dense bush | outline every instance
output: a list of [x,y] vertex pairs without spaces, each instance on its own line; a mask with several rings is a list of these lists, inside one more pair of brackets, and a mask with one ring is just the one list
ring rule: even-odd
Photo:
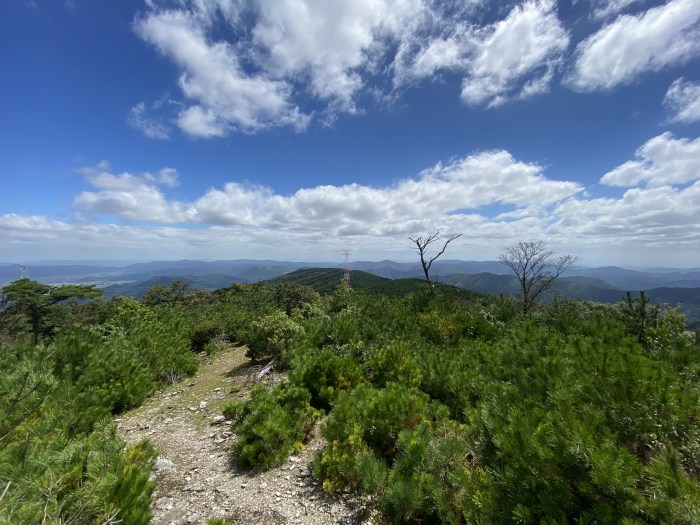
[[[391,523],[697,523],[700,510],[698,487],[700,468],[700,419],[698,378],[700,349],[676,309],[645,310],[639,302],[610,306],[558,299],[524,318],[507,297],[465,299],[452,297],[437,290],[425,290],[396,299],[342,290],[319,303],[325,311],[295,318],[305,332],[290,345],[289,381],[308,393],[312,404],[330,412],[321,430],[327,441],[315,464],[326,490],[349,488],[368,494]],[[265,411],[281,421],[284,417],[272,402]]]
[[304,389],[286,383],[274,390],[258,387],[253,388],[250,399],[240,411],[237,427],[239,438],[235,446],[234,458],[239,465],[248,468],[259,466],[267,468],[280,464],[289,456],[292,451],[301,449],[309,436],[314,424],[320,413],[311,407],[309,393]]
[[[60,379],[53,376],[44,354],[49,349],[41,347],[25,347],[13,374],[3,375],[0,396],[4,415],[0,423],[0,477],[7,492],[0,501],[0,523],[12,524],[55,523],[103,523],[115,517],[137,525],[146,525],[150,519],[150,499],[153,488],[149,478],[156,451],[146,442],[127,448],[117,436],[113,423],[109,420],[93,421],[89,432],[77,432],[66,416],[67,392]],[[7,348],[3,348],[3,357],[8,355]]]
[[320,350],[308,350],[301,352],[294,358],[290,374],[291,380],[296,384],[306,389],[311,395],[311,403],[315,408],[328,410],[335,399],[341,393],[352,388],[364,379],[364,372],[362,367],[357,361],[346,355],[339,355],[327,349]]
[[[198,364],[189,350],[186,315],[174,307],[149,307],[131,300],[118,300],[92,305],[61,306],[60,311],[69,312],[57,325],[55,338],[35,347],[28,339],[0,343],[0,450],[0,478],[4,495],[0,500],[0,524],[69,523],[123,523],[146,525],[150,520],[150,503],[153,486],[149,478],[156,451],[147,441],[127,448],[118,437],[110,415],[138,405],[163,381],[194,373]],[[91,320],[90,327],[77,322]]]
[[[395,458],[397,438],[402,430],[411,429],[423,422],[446,418],[446,409],[435,403],[431,403],[427,395],[417,390],[391,382],[384,388],[378,389],[364,382],[351,391],[341,395],[323,426],[322,434],[329,443],[321,453],[317,465],[317,473],[324,479],[324,487],[332,490],[343,487],[377,486],[377,476],[378,464],[390,465]],[[370,482],[364,479],[366,470],[370,473]]]
[[255,360],[265,358],[280,358],[285,351],[289,348],[294,338],[303,334],[303,327],[279,310],[251,323],[241,340],[248,347],[247,356]]
[[366,499],[392,523],[700,523],[700,342],[686,330],[677,308],[650,308],[643,296],[610,306],[558,299],[523,317],[509,298],[450,293],[445,286],[391,298],[342,288],[322,298],[298,286],[235,285],[229,289],[197,298],[195,310],[176,290],[157,290],[149,305],[128,300],[65,307],[65,318],[50,320],[55,339],[37,347],[1,336],[0,416],[0,479],[12,481],[0,503],[0,523],[38,523],[44,508],[52,521],[98,522],[116,515],[127,523],[146,523],[151,488],[147,478],[153,454],[146,443],[126,450],[106,420],[111,414],[136,405],[160,383],[193,372],[197,364],[189,349],[207,346],[215,336],[248,343],[251,358],[274,358],[289,369],[288,379],[275,389],[254,388],[247,402],[229,402],[224,409],[240,435],[233,454],[242,466],[268,468],[281,462],[310,436],[323,409],[329,414],[320,429],[326,441],[314,464],[326,490],[353,489],[370,496]]

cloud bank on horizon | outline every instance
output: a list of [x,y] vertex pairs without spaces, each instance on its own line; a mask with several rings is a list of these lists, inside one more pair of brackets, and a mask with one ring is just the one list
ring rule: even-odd
[[[700,55],[700,0],[674,0],[652,5],[643,0],[589,0],[589,17],[571,21],[562,15],[563,7],[553,0],[529,0],[498,5],[486,1],[374,0],[323,2],[307,0],[149,0],[132,16],[132,35],[175,70],[166,94],[154,101],[146,96],[132,104],[122,121],[156,143],[223,140],[237,136],[291,135],[301,137],[343,125],[342,117],[387,111],[403,104],[406,93],[418,93],[446,83],[457,83],[455,102],[473,111],[504,112],[555,92],[580,97],[606,96],[661,72],[674,77],[657,103],[665,115],[645,141],[617,155],[621,160],[609,171],[589,174],[590,182],[549,170],[547,158],[524,158],[506,148],[470,147],[452,157],[435,158],[395,181],[339,183],[307,184],[301,179],[293,192],[281,192],[272,185],[223,179],[197,194],[189,189],[197,173],[179,168],[164,158],[157,173],[133,165],[125,172],[118,157],[78,168],[84,187],[66,198],[71,202],[62,216],[0,212],[0,239],[18,255],[0,255],[0,260],[84,254],[84,258],[119,258],[127,246],[130,258],[212,258],[263,257],[303,259],[335,259],[342,249],[355,246],[367,258],[410,258],[408,236],[437,230],[464,234],[450,250],[454,258],[493,258],[507,244],[521,240],[545,239],[558,249],[579,255],[583,262],[620,262],[624,256],[644,258],[636,264],[662,264],[663,254],[674,253],[684,265],[700,265],[700,140],[693,136],[700,119],[700,75],[692,73]],[[610,261],[611,245],[620,254]]]
[[[505,245],[519,239],[544,239],[567,249],[604,253],[612,243],[635,251],[639,245],[663,251],[685,246],[694,251],[700,240],[700,222],[697,215],[700,198],[700,138],[691,141],[664,133],[643,144],[632,159],[600,177],[600,184],[625,188],[618,198],[590,198],[578,182],[548,179],[542,166],[520,162],[506,151],[485,151],[428,168],[415,176],[385,187],[326,185],[300,189],[291,195],[278,195],[270,188],[234,182],[212,188],[191,202],[169,198],[166,191],[180,183],[176,169],[166,167],[156,173],[113,173],[107,162],[79,169],[92,188],[74,197],[75,221],[51,220],[43,216],[0,215],[0,230],[11,243],[35,243],[80,253],[92,253],[92,246],[113,257],[125,243],[150,257],[192,256],[207,246],[206,258],[238,253],[260,257],[294,253],[300,259],[319,256],[333,257],[348,243],[360,246],[365,254],[393,254],[405,258],[408,237],[418,232],[461,232],[465,238],[462,247],[452,246],[452,256],[472,257],[476,247],[492,257]],[[488,215],[489,206],[497,205],[501,211]]]

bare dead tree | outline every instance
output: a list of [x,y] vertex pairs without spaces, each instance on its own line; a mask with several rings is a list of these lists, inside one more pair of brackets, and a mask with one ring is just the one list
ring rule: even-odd
[[449,243],[460,237],[463,234],[453,234],[448,237],[439,253],[432,257],[427,257],[427,250],[429,245],[439,239],[439,229],[435,233],[427,237],[408,238],[416,245],[418,254],[419,254],[423,271],[427,282],[432,286],[434,286],[430,278],[429,271],[433,262],[441,256],[445,251]]
[[508,266],[517,279],[521,290],[523,314],[527,314],[535,305],[542,294],[553,285],[558,277],[575,263],[576,257],[569,255],[555,257],[555,252],[548,250],[546,241],[538,241],[534,242],[520,242],[505,248],[505,253],[499,256],[499,261]]

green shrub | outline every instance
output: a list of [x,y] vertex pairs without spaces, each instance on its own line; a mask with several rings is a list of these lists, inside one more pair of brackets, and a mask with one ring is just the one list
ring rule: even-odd
[[272,293],[276,306],[280,309],[285,312],[287,316],[292,316],[294,310],[301,308],[306,304],[312,305],[320,301],[320,295],[310,287],[301,285],[294,283],[280,282],[272,286]]
[[65,331],[55,339],[54,346],[57,363],[56,370],[63,380],[63,390],[68,401],[66,408],[71,415],[69,420],[74,431],[81,430],[89,430],[92,423],[102,418],[138,405],[156,388],[156,382],[137,348],[130,345],[124,333],[120,331],[105,336],[92,329],[76,327]]
[[329,443],[321,452],[317,462],[317,472],[324,480],[324,487],[333,490],[344,487],[358,487],[362,485],[375,485],[363,480],[362,471],[358,469],[358,465],[369,464],[376,466],[376,462],[367,462],[362,459],[358,460],[368,454],[373,454],[375,458],[391,465],[396,455],[396,443],[400,432],[405,429],[411,429],[424,422],[446,419],[446,410],[439,405],[431,402],[427,395],[417,390],[395,383],[389,383],[385,388],[377,389],[366,383],[361,383],[351,391],[343,394],[339,397],[331,413],[322,428],[322,434]]
[[249,331],[245,333],[242,342],[248,346],[247,356],[254,360],[261,359],[265,357],[278,358],[288,349],[293,339],[303,333],[303,327],[290,318],[283,312],[279,310],[275,312],[251,323]]
[[216,319],[207,318],[201,320],[192,328],[190,336],[190,347],[193,351],[198,352],[206,351],[208,345],[210,345],[214,339],[221,336],[224,332],[220,322]]
[[0,479],[10,481],[7,492],[0,501],[0,524],[78,523],[105,523],[112,519],[121,519],[125,524],[146,525],[151,521],[150,506],[153,484],[148,480],[155,457],[154,448],[147,441],[125,449],[111,421],[96,423],[94,431],[86,435],[71,437],[61,427],[58,407],[54,407],[44,420],[34,420],[26,425],[32,430],[32,435],[0,446]]
[[290,373],[290,380],[310,392],[311,396],[311,403],[315,408],[328,410],[333,402],[341,392],[351,389],[363,380],[364,374],[362,367],[350,357],[336,354],[329,350],[308,350],[300,352],[294,358]]
[[237,420],[243,412],[243,410],[245,407],[246,403],[242,401],[230,401],[225,403],[222,409],[222,414],[229,420]]
[[396,461],[384,489],[380,494],[380,506],[392,523],[488,523],[495,509],[491,508],[494,502],[487,498],[492,489],[488,472],[480,463],[467,433],[463,427],[452,422],[442,422],[435,425],[421,424],[413,429],[403,430],[398,436]]
[[302,448],[320,414],[309,405],[311,395],[305,389],[286,383],[272,391],[261,387],[254,387],[251,392],[251,398],[241,410],[237,430],[239,438],[235,446],[234,456],[238,464],[246,468],[259,467],[266,469],[281,464],[293,450]]
[[237,522],[226,519],[220,518],[209,518],[207,521],[207,525],[236,525],[236,523]]
[[[419,387],[423,372],[420,367],[414,346],[402,340],[395,340],[372,351],[366,366],[373,384],[378,387],[385,387],[387,383],[394,382],[413,387]],[[425,349],[421,347],[419,351]]]

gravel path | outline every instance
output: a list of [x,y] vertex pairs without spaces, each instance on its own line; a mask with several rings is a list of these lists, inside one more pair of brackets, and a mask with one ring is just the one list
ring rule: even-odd
[[210,517],[226,518],[239,525],[258,524],[298,524],[321,525],[362,523],[363,508],[358,501],[349,494],[326,494],[311,474],[313,453],[321,446],[320,438],[315,438],[299,456],[291,457],[283,466],[264,472],[242,472],[230,463],[230,451],[236,437],[229,422],[213,425],[212,421],[227,400],[246,398],[250,388],[250,367],[243,348],[232,348],[221,352],[202,364],[197,375],[156,393],[139,408],[116,420],[121,435],[130,444],[147,437],[157,448],[160,456],[154,474],[156,485],[152,504],[154,525],[205,524]]

